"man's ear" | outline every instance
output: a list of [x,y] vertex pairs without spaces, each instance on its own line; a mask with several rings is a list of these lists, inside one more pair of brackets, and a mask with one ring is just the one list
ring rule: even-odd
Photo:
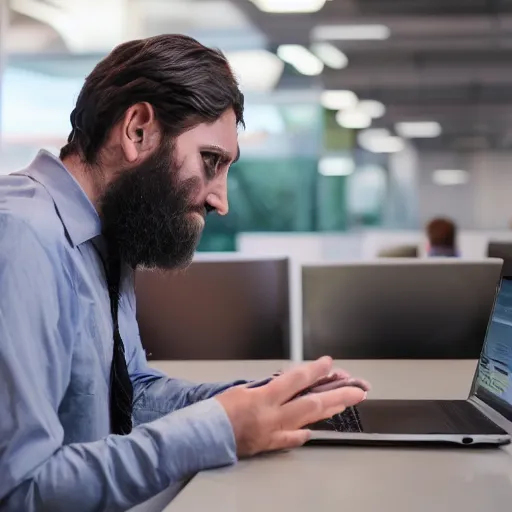
[[150,153],[154,151],[160,142],[161,138],[161,131],[158,123],[155,117],[153,108],[148,102],[140,102],[128,108],[123,118],[121,126],[121,145],[126,160],[132,164],[143,159]]

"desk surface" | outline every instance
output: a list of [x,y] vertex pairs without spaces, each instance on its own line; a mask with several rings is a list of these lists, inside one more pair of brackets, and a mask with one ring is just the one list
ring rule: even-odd
[[[452,512],[456,510],[467,512],[481,512],[485,510],[508,510],[512,503],[512,448],[486,449],[432,449],[321,447],[304,447],[288,452],[262,456],[239,462],[236,466],[199,473],[164,511],[183,512],[205,510],[212,512],[257,512],[268,511],[297,512],[352,509],[358,512],[380,512],[384,509],[396,512]],[[373,386],[371,398],[466,398],[475,368],[475,361],[347,361],[336,364],[371,381]],[[262,378],[287,364],[277,361],[227,362],[155,362],[151,364],[172,376],[198,381],[226,380],[240,377]]]

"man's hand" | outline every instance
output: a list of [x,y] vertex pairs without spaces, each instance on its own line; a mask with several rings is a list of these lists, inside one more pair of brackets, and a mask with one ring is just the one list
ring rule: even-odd
[[215,397],[223,406],[232,424],[237,445],[237,452],[239,457],[251,456],[261,452],[272,451],[291,448],[303,445],[310,438],[310,431],[301,427],[328,418],[364,400],[366,392],[358,387],[343,386],[330,390],[298,396],[302,392],[330,375],[332,370],[332,358],[324,357],[316,361],[298,366],[273,379],[266,385],[255,388],[237,386]]
[[322,378],[306,391],[304,392],[315,393],[323,392],[345,386],[352,387],[357,387],[366,392],[370,391],[371,387],[370,383],[364,379],[354,378],[344,370],[335,369],[326,377]]

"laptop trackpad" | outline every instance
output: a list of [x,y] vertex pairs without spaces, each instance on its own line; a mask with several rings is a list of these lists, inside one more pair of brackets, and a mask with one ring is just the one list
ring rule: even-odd
[[[358,406],[361,430],[368,433],[401,434],[450,434],[461,433],[459,422],[445,413],[444,409],[439,401],[421,400],[370,400]],[[467,405],[470,409],[473,406],[462,400],[462,406]]]

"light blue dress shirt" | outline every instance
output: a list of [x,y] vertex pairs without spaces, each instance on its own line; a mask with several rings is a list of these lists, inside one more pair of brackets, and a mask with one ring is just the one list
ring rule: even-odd
[[133,432],[126,436],[110,435],[109,414],[109,382],[113,345],[113,328],[103,265],[93,244],[101,240],[99,216],[78,183],[57,158],[43,150],[25,171],[0,178],[0,510],[21,512],[42,511],[111,511],[126,510],[154,496],[171,484],[187,479],[200,470],[231,464],[236,461],[236,446],[232,428],[224,409],[212,396],[242,381],[223,384],[198,385],[170,378],[148,367],[138,334],[132,272],[125,276],[121,287],[120,328],[134,390]]

